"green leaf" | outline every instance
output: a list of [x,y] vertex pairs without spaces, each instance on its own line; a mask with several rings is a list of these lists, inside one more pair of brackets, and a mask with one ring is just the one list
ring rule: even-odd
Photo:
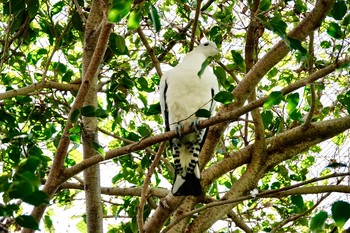
[[281,183],[279,182],[273,182],[271,185],[271,189],[276,190],[274,189],[279,189],[281,187]]
[[327,212],[323,211],[320,211],[311,219],[310,224],[310,229],[311,231],[316,233],[320,232],[324,229],[325,221],[327,220],[328,216]]
[[46,214],[44,217],[44,222],[47,229],[52,230],[52,232],[54,232],[53,229],[53,222],[50,216],[51,215]]
[[272,17],[270,21],[271,30],[278,34],[280,36],[284,37],[286,33],[287,24],[285,23],[279,15],[275,15],[277,16]]
[[331,43],[328,41],[322,41],[320,45],[322,46],[320,47],[327,49],[325,48],[330,48],[331,47]]
[[332,11],[330,13],[333,18],[337,20],[342,20],[345,15],[347,11],[347,6],[345,2],[346,1],[340,0],[336,2],[333,7]]
[[39,190],[37,191],[36,191],[27,196],[24,197],[23,200],[25,202],[35,206],[38,206],[42,204],[48,204],[50,200],[49,196],[44,192]]
[[41,159],[39,157],[35,156],[30,156],[30,157],[25,159],[20,162],[18,172],[22,172],[27,171],[34,173],[38,167],[41,163]]
[[350,114],[350,91],[348,91],[344,94],[341,94],[337,96],[337,100],[346,107],[349,114]]
[[159,102],[155,104],[151,104],[148,109],[145,110],[144,113],[146,116],[157,115],[161,113],[160,103]]
[[53,16],[61,12],[63,8],[65,5],[66,4],[62,1],[58,1],[60,2],[55,3],[52,8],[51,11],[51,16]]
[[334,202],[331,209],[333,218],[339,228],[342,228],[347,221],[350,217],[350,204],[344,201],[338,201]]
[[77,122],[78,118],[80,114],[80,113],[79,109],[74,109],[74,110],[71,115],[70,118],[72,123],[73,123]]
[[205,70],[212,60],[213,58],[211,57],[209,57],[202,63],[201,68],[198,72],[197,74],[200,79]]
[[304,204],[303,197],[300,195],[294,195],[290,197],[292,198],[291,199],[292,203],[302,210],[304,208]]
[[307,11],[308,7],[307,9],[307,6],[304,1],[300,0],[296,0],[295,3],[295,8],[299,13],[303,13]]
[[325,167],[327,168],[336,168],[343,167],[347,167],[347,165],[343,163],[333,162],[334,163],[330,163],[330,164]]
[[343,37],[343,33],[340,26],[339,25],[339,24],[333,22],[331,23],[330,23],[327,29],[327,33],[332,37],[336,39],[341,39]]
[[269,79],[277,75],[278,73],[278,69],[275,67],[273,67],[268,73],[267,75]]
[[125,38],[119,35],[116,35],[115,37],[115,41],[117,49],[122,53],[124,53],[126,49],[126,45]]
[[161,28],[161,24],[159,15],[157,10],[153,4],[151,4],[150,7],[150,13],[153,25],[154,29],[155,27],[156,32],[159,32]]
[[342,25],[346,26],[350,24],[350,14],[347,14],[342,21]]
[[15,218],[15,222],[21,226],[21,227],[28,228],[36,230],[39,230],[39,225],[38,223],[33,216],[29,215],[21,215]]
[[108,15],[108,20],[111,22],[115,22],[115,23],[120,21],[130,12],[132,4],[133,4],[133,0],[121,0],[119,1],[113,1],[114,3],[111,9],[109,10]]
[[103,118],[107,118],[108,116],[108,112],[105,110],[101,108],[98,108],[96,111],[96,117]]
[[37,12],[39,9],[39,1],[37,0],[27,0],[27,4],[29,16],[32,18],[34,18],[36,16]]
[[263,106],[264,109],[269,109],[274,105],[276,105],[280,103],[284,98],[284,95],[283,97],[282,92],[278,91],[273,91],[275,92],[271,92],[268,98],[265,102]]
[[70,135],[69,138],[72,142],[79,144],[80,144],[81,141],[80,140],[81,136],[80,138],[80,135],[74,134],[72,135]]
[[296,108],[299,102],[299,93],[292,93],[287,96],[287,113],[290,115]]
[[267,129],[270,124],[271,124],[273,119],[273,115],[272,111],[268,110],[264,111],[261,113],[262,121],[263,119],[264,128]]
[[220,83],[224,83],[222,82],[226,81],[226,76],[227,78],[225,70],[221,67],[220,66],[216,66],[214,69],[214,73],[218,79]]
[[240,67],[244,65],[244,60],[240,52],[239,52],[235,50],[231,50],[231,54],[235,63],[239,65]]
[[74,72],[72,70],[68,70],[62,77],[62,81],[69,83],[71,82],[73,75],[74,77]]
[[92,144],[95,150],[104,158],[105,158],[105,152],[102,146],[96,142],[93,142]]
[[198,117],[209,118],[211,115],[211,111],[210,111],[206,109],[200,109],[196,111],[195,116]]
[[287,44],[289,48],[290,46],[290,49],[294,49],[300,51],[302,55],[305,55],[307,52],[307,50],[302,46],[301,41],[298,40],[288,36],[285,38],[286,45]]
[[133,30],[137,29],[140,26],[141,18],[142,15],[140,10],[135,9],[135,10],[132,11],[129,16],[128,19],[127,25],[128,29]]
[[262,0],[261,2],[260,0],[259,6],[259,10],[261,11],[265,11],[269,9],[271,5],[271,0]]
[[144,124],[142,125],[137,128],[137,132],[143,137],[148,137],[152,132],[152,130],[148,125]]
[[87,117],[92,117],[96,116],[96,109],[95,107],[91,105],[88,105],[81,108],[81,115]]
[[233,94],[229,92],[225,91],[221,91],[215,95],[214,98],[215,101],[222,103],[226,105],[232,103],[232,102],[234,98]]
[[296,121],[303,122],[304,120],[303,121],[303,117],[302,115],[298,109],[296,109],[290,113],[289,116],[291,119]]

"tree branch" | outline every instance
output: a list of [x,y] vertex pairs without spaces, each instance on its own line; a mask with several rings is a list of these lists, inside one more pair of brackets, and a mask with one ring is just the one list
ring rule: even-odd
[[63,91],[78,91],[80,86],[79,84],[67,84],[49,81],[43,81],[41,82],[32,84],[22,88],[10,90],[3,93],[0,93],[0,100],[8,99],[14,97],[22,95],[25,95],[35,91],[39,91],[41,89],[47,88],[51,89],[55,89]]
[[[106,187],[101,187],[101,193],[106,195],[117,196],[141,196],[141,187],[128,188],[112,187],[114,188]],[[147,193],[151,196],[156,196],[154,197],[162,198],[166,196],[169,192],[169,190],[164,188],[149,188]],[[58,190],[67,189],[73,189],[84,190],[84,184],[66,182],[61,185],[60,185]]]
[[155,56],[153,48],[150,46],[144,33],[141,27],[140,26],[137,30],[137,31],[144,46],[145,46],[148,53],[149,54],[152,61],[153,65],[155,68],[159,77],[162,77],[162,72],[160,67],[160,63],[157,57]]
[[[310,109],[306,119],[304,123],[304,128],[308,128],[310,126],[313,116],[315,109],[315,97],[316,99],[315,91],[315,87],[313,83],[310,84],[311,98]],[[309,44],[309,52],[310,58],[309,56],[309,61],[308,65],[309,75],[313,73],[313,67],[314,61],[313,63],[314,55],[314,32],[311,32],[309,36],[310,39]]]
[[201,10],[201,6],[202,0],[197,0],[197,2],[195,14],[192,26],[191,37],[189,48],[190,51],[192,51],[194,47],[195,39],[198,23],[199,17]]
[[161,156],[165,147],[166,142],[165,141],[161,143],[157,153],[150,167],[143,184],[141,191],[141,196],[139,206],[138,205],[137,221],[139,229],[139,232],[142,233],[144,232],[143,226],[144,224],[143,216],[144,210],[144,205],[145,205],[148,194],[148,186],[150,182],[151,177],[153,174],[155,169],[159,162]]

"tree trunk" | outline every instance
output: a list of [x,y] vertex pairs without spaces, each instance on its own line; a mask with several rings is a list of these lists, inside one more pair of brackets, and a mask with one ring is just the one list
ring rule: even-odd
[[[100,169],[99,164],[95,165],[90,167],[84,171],[84,185],[86,201],[86,219],[88,232],[95,233],[103,233],[103,211],[101,198],[100,175]],[[107,7],[101,7],[101,1],[95,0],[91,4],[91,10],[88,18],[86,24],[84,42],[83,67],[82,73],[83,78],[88,68],[101,32],[100,27],[101,23],[103,23],[103,11]],[[98,138],[97,131],[98,121],[97,117],[83,117],[83,132],[82,136],[83,144],[83,156],[84,160],[99,154],[94,147],[94,144],[98,143]],[[89,91],[85,99],[84,106],[92,106],[97,110],[97,75],[91,81]]]

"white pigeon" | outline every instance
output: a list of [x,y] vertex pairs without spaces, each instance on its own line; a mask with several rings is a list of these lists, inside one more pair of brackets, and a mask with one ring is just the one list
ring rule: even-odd
[[[184,136],[180,135],[184,126],[195,126],[200,119],[195,116],[196,111],[200,109],[206,109],[212,113],[214,110],[213,96],[218,92],[218,85],[216,77],[209,69],[206,62],[208,58],[216,55],[219,51],[214,42],[209,41],[201,44],[185,56],[179,64],[172,69],[163,74],[160,84],[160,101],[162,113],[165,121],[166,131],[172,130],[176,130],[181,137],[170,140],[174,160],[175,172],[175,180],[172,189],[173,196],[199,196],[202,192],[200,181],[200,172],[198,164],[198,157],[206,136],[208,129],[202,130],[195,130],[197,131]],[[205,67],[204,71],[202,67]]]

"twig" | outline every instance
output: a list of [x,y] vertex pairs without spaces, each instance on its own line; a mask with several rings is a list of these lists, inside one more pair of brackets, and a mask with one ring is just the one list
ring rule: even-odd
[[201,10],[201,2],[202,2],[201,0],[197,0],[197,4],[196,8],[195,15],[193,22],[191,34],[191,39],[189,48],[191,52],[193,50],[195,41],[195,37],[198,23],[199,17]]
[[153,64],[156,70],[159,77],[162,77],[162,72],[160,67],[160,63],[157,57],[155,56],[153,48],[152,48],[148,42],[146,37],[141,27],[140,26],[137,30],[138,33],[143,44],[146,48],[146,49],[150,56]]
[[82,13],[82,9],[79,4],[77,0],[72,0],[74,1],[74,5],[75,5],[79,15],[84,23],[85,23],[87,19],[86,18],[83,12]]
[[[309,112],[303,126],[305,129],[309,127],[310,127],[313,116],[314,115],[316,98],[314,82],[310,84],[311,98],[311,104]],[[310,76],[313,72],[313,70],[314,60],[313,62],[314,56],[314,32],[312,31],[309,36],[310,39],[309,44],[309,56],[310,54],[308,66],[309,74]]]
[[141,194],[140,202],[138,208],[137,219],[139,230],[140,233],[142,233],[144,232],[143,225],[144,223],[143,218],[144,206],[147,200],[147,194],[148,186],[150,182],[151,177],[153,174],[155,169],[158,164],[161,157],[163,151],[165,147],[166,142],[164,140],[160,145],[160,146],[156,155],[146,176],[144,183],[142,187]]
[[209,6],[216,0],[207,0],[209,1],[205,3],[201,9],[201,11],[205,11],[208,7],[209,9]]
[[229,216],[235,224],[245,232],[248,233],[253,233],[253,230],[244,222],[244,218],[243,220],[239,215],[232,211],[231,210],[228,214],[228,218]]
[[220,62],[216,62],[232,77],[237,84],[240,82],[240,81],[233,72],[233,71],[228,68],[223,63],[219,61]]

